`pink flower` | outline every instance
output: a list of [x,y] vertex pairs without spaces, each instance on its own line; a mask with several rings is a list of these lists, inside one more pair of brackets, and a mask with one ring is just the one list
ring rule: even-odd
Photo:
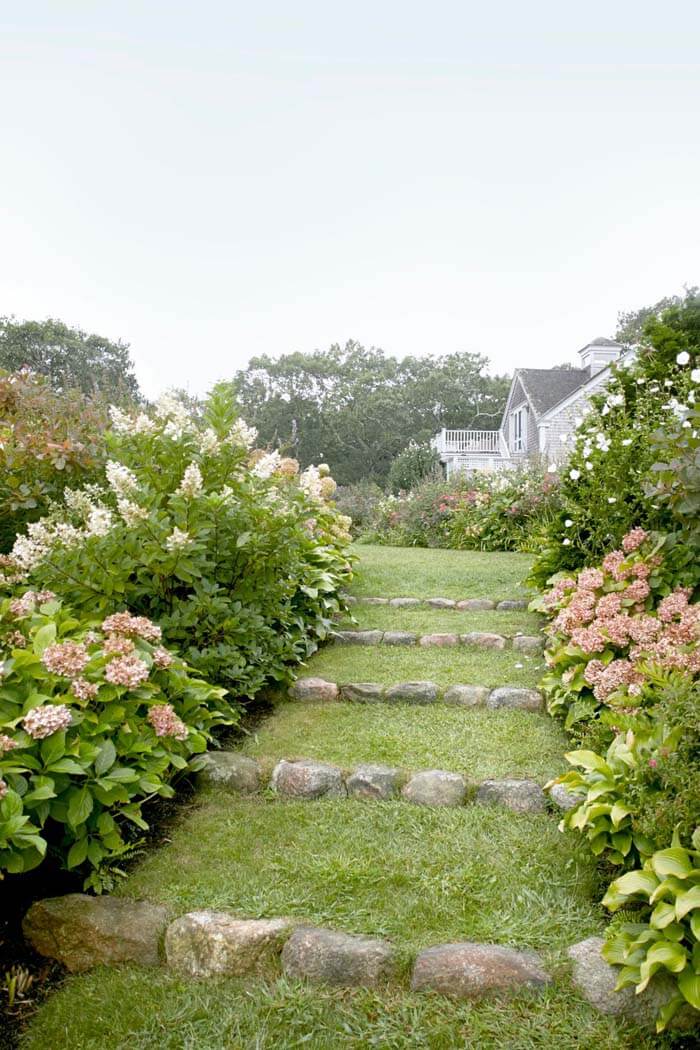
[[149,669],[146,663],[135,654],[130,654],[118,657],[110,661],[105,670],[105,679],[112,684],[123,686],[134,690],[143,682],[148,679]]
[[631,571],[629,567],[625,565],[625,554],[621,551],[613,551],[606,555],[603,560],[602,564],[604,571],[610,574],[617,581],[623,580]]
[[70,677],[76,677],[83,671],[90,659],[89,655],[83,644],[72,641],[52,644],[45,649],[42,655],[42,661],[47,670],[54,674]]
[[102,622],[102,630],[107,634],[117,634],[140,637],[147,641],[152,642],[160,641],[162,632],[160,628],[147,618],[139,616],[133,616],[125,611],[111,615]]
[[13,648],[23,649],[26,648],[27,640],[21,631],[17,630],[10,633],[7,638],[7,644]]
[[157,737],[171,736],[178,740],[185,740],[188,734],[187,726],[175,713],[171,704],[153,705],[149,710],[147,718],[149,722],[153,727]]
[[651,768],[656,768],[658,764],[657,760],[653,758],[650,758],[648,763]]
[[84,700],[92,699],[97,695],[99,687],[96,683],[90,683],[86,678],[75,678],[71,684],[71,689],[74,696],[79,699]]
[[35,605],[42,605],[55,599],[56,595],[51,591],[47,590],[36,592],[28,589],[19,599],[14,599],[10,602],[9,609],[12,614],[19,618],[27,615],[34,610]]
[[630,599],[635,602],[640,602],[647,598],[650,593],[650,587],[648,583],[645,579],[635,579],[628,587],[624,594],[625,598]]
[[110,634],[106,639],[103,646],[104,652],[109,655],[127,655],[135,650],[135,645],[132,639],[122,635]]
[[604,583],[604,575],[598,568],[587,568],[580,572],[578,578],[578,585],[581,590],[592,591],[601,588]]
[[43,739],[60,730],[67,729],[71,723],[71,712],[66,705],[60,704],[58,705],[43,705],[31,709],[23,719],[22,723],[26,732],[35,740]]
[[571,637],[572,643],[578,647],[586,654],[603,651],[606,647],[606,639],[600,629],[593,625],[587,628],[579,628],[573,631]]
[[662,600],[658,606],[657,613],[659,619],[665,622],[669,622],[676,616],[682,615],[688,606],[688,600],[692,592],[692,588],[678,588]]
[[5,734],[0,734],[0,754],[12,750],[18,746],[15,740]]
[[165,669],[171,666],[173,662],[173,656],[169,651],[162,647],[157,647],[153,653],[153,661],[156,666],[161,669]]
[[0,778],[0,801],[6,796],[8,790],[8,786],[4,779]]
[[636,527],[624,536],[622,542],[623,550],[628,553],[637,550],[640,546],[648,537],[649,533],[640,527]]
[[596,616],[602,620],[615,616],[620,613],[622,600],[619,593],[613,592],[603,595],[599,600],[596,607]]

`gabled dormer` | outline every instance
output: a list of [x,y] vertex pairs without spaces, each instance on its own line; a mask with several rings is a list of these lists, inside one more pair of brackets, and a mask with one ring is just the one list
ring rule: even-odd
[[598,337],[578,351],[582,362],[582,368],[587,369],[591,377],[621,357],[625,349],[622,345],[613,340],[602,337]]

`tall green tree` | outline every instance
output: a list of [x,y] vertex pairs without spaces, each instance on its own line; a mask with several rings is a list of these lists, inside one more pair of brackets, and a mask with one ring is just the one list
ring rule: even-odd
[[367,348],[352,340],[341,346],[335,343],[328,350],[284,355],[275,360],[266,355],[252,358],[247,368],[238,372],[234,379],[242,416],[258,428],[260,444],[277,445],[298,458],[304,464],[327,460],[338,482],[345,485],[366,477],[384,483],[393,458],[412,441],[426,442],[443,427],[497,429],[509,384],[506,378],[486,375],[487,359],[480,354],[458,353],[436,357],[406,357],[399,360],[374,347]]
[[55,318],[42,321],[19,321],[13,317],[0,317],[0,367],[10,372],[26,367],[47,377],[55,391],[79,390],[88,395],[98,394],[115,403],[123,403],[140,399],[140,394],[127,344],[70,327]]

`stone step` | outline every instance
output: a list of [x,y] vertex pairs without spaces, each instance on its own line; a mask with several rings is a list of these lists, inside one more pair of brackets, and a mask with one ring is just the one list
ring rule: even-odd
[[461,645],[474,649],[504,650],[510,645],[514,651],[528,653],[542,653],[545,646],[545,638],[541,636],[531,636],[520,633],[512,636],[488,632],[475,631],[464,634],[452,633],[434,633],[421,635],[411,632],[400,630],[383,631],[377,630],[350,629],[334,631],[331,637],[335,644],[356,645],[378,645],[436,647],[455,647]]
[[529,599],[513,599],[469,598],[458,600],[441,597],[418,598],[414,597],[370,597],[345,595],[344,599],[349,604],[387,605],[396,608],[407,608],[425,606],[441,610],[451,609],[457,611],[509,611],[527,611],[529,603]]
[[[198,776],[200,783],[217,787],[236,795],[253,795],[270,789],[277,798],[298,800],[349,799],[376,801],[402,800],[419,805],[438,806],[461,806],[468,803],[500,805],[514,812],[541,813],[546,810],[547,796],[542,786],[531,778],[510,778],[473,780],[452,771],[432,769],[412,772],[378,763],[362,763],[349,769],[315,759],[296,758],[276,760],[271,778],[269,772],[271,761],[257,760],[241,753],[209,751],[199,761]],[[557,793],[552,799],[561,810],[572,803]]]
[[519,709],[534,712],[542,711],[544,707],[543,694],[537,689],[508,685],[495,688],[458,683],[444,688],[432,681],[414,681],[398,683],[388,686],[372,682],[350,683],[337,683],[311,676],[298,678],[289,690],[289,698],[301,702],[329,702],[339,700],[364,703],[389,703],[400,702],[418,704],[445,703],[453,706]]

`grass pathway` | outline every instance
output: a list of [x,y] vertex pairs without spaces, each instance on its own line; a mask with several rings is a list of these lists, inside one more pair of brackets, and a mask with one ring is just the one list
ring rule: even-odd
[[[654,1038],[617,1019],[599,1016],[575,991],[569,977],[565,947],[601,929],[592,860],[557,831],[557,818],[549,813],[515,813],[498,806],[469,805],[452,809],[415,806],[405,801],[371,802],[355,800],[277,801],[267,795],[237,799],[218,788],[200,790],[164,847],[148,854],[117,892],[167,905],[174,916],[196,909],[220,909],[242,917],[293,916],[312,924],[393,940],[400,947],[400,978],[380,991],[311,986],[270,974],[254,979],[219,978],[196,982],[163,969],[144,971],[130,965],[69,978],[37,1014],[22,1043],[24,1050],[157,1050],[238,1050],[380,1048],[444,1050],[563,1050],[593,1046],[600,1050],[646,1050],[656,1045]],[[412,770],[438,768],[462,773],[468,780],[512,776],[544,780],[561,768],[565,739],[546,715],[520,711],[381,704],[281,704],[243,748],[269,771],[279,758],[314,757],[349,769],[361,762],[381,762]],[[355,594],[368,596],[519,597],[528,559],[516,555],[362,548]],[[340,680],[391,682],[411,678],[490,685],[537,684],[542,657],[511,652],[330,646],[315,656],[304,673]],[[469,939],[537,950],[555,980],[544,992],[468,1003],[408,991],[406,977],[414,954],[430,945]],[[537,622],[522,612],[475,613],[356,604],[352,609],[360,627],[376,626],[383,630],[535,632]]]

